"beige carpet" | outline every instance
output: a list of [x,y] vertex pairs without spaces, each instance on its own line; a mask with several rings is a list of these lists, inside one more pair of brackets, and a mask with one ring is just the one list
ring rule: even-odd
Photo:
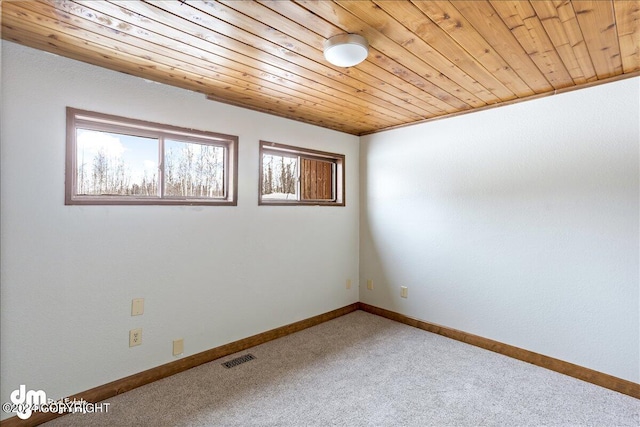
[[[46,426],[403,426],[640,426],[640,400],[522,362],[363,312],[358,311],[329,322],[201,366],[109,399],[110,407],[107,414],[71,414],[49,422]],[[222,367],[221,363],[247,353],[253,354],[256,359],[229,369]]]

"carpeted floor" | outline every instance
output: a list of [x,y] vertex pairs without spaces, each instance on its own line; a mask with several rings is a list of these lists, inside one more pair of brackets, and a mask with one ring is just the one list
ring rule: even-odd
[[[358,311],[326,323],[195,368],[109,399],[109,412],[100,414],[70,414],[45,424],[49,427],[64,426],[430,426],[640,426],[640,400],[522,362],[363,312]],[[257,358],[229,369],[222,367],[220,363],[248,353]]]

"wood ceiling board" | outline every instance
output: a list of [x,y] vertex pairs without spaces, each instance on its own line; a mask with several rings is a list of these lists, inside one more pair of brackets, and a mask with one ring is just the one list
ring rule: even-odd
[[[538,16],[546,32],[563,62],[573,81],[577,84],[585,84],[588,80],[584,73],[568,35],[563,24],[560,19],[555,5],[549,2],[532,1],[531,5]],[[595,71],[589,75],[595,77]]]
[[[448,93],[415,72],[399,63],[379,50],[370,47],[370,51],[367,61],[357,66],[365,69],[369,62],[389,72],[387,83],[407,92],[414,93],[417,98],[427,103],[436,110],[434,114],[450,113],[471,108],[472,107]],[[323,19],[319,19],[318,15],[312,11],[306,9],[296,3],[276,0],[259,2],[263,5],[280,14],[288,17],[298,22],[305,22],[307,26],[320,34],[326,39],[338,34],[342,34],[346,31]],[[411,86],[416,86],[412,90]]]
[[597,81],[598,77],[590,55],[574,10],[572,4],[565,0],[554,0],[552,1],[557,11],[558,17],[562,23],[570,43],[574,50],[575,55],[588,82]]
[[412,54],[407,55],[406,50],[373,27],[336,4],[330,2],[316,1],[300,1],[299,3],[308,8],[317,15],[327,20],[347,23],[341,27],[344,32],[360,34],[365,37],[371,46],[382,54],[407,67],[425,78],[432,83],[437,97],[458,108],[463,108],[486,105],[483,101],[479,99],[464,88],[458,85],[439,71]]
[[[400,91],[393,94],[408,104],[415,106],[412,110],[428,116],[442,115],[457,109],[452,107],[424,91],[424,86],[430,83],[408,69],[398,70],[399,64],[388,61],[377,61],[376,59],[387,58],[379,56],[379,52],[372,49],[369,55],[370,60],[362,63],[357,68],[373,76],[383,79],[386,86],[393,86]],[[275,2],[275,4],[263,5],[257,2],[238,3],[237,1],[223,1],[222,3],[232,8],[238,8],[249,14],[254,18],[265,24],[273,25],[277,28],[287,28],[297,34],[301,41],[322,51],[324,42],[327,38],[336,33],[336,28],[330,24],[325,22],[327,28],[322,32],[329,35],[324,37],[292,21],[291,16],[296,14],[271,9],[266,6],[291,6],[296,9],[299,14],[302,9],[294,4],[287,2]],[[385,74],[382,70],[388,71]]]
[[[290,1],[280,0],[242,1],[128,1],[4,0],[2,11],[2,38],[128,74],[202,93],[211,99],[357,135],[361,135],[511,103],[619,79],[640,75],[638,1],[616,0],[533,0],[529,1],[445,0]],[[356,67],[339,68],[325,62],[322,52],[325,39],[344,32],[364,35],[371,45],[369,57]]]
[[490,4],[483,0],[463,1],[457,0],[452,3],[458,10],[476,29],[479,33],[493,48],[526,83],[536,94],[554,90],[510,30]]
[[362,21],[395,43],[394,50],[402,53],[401,58],[417,58],[425,64],[413,65],[421,70],[427,64],[435,69],[438,73],[447,77],[450,81],[464,89],[480,101],[469,105],[480,106],[495,102],[495,97],[484,87],[460,69],[448,59],[433,48],[374,3],[367,1],[344,1],[336,0],[338,5],[351,13],[355,19]]
[[633,1],[616,1],[613,3],[617,28],[617,33],[619,41],[623,70],[626,73],[633,72],[640,69],[640,1],[635,0]]
[[574,1],[571,3],[575,11],[577,19],[586,42],[587,47],[599,79],[611,77],[622,73],[622,65],[612,1],[608,0],[595,0],[593,1],[583,0]]
[[512,2],[503,2],[491,0],[491,4],[511,31],[525,51],[544,75],[547,81],[556,89],[571,86],[574,82],[563,63],[532,6],[528,1]]
[[[303,114],[307,120],[317,121],[317,111],[324,111],[326,115],[323,123],[333,126],[340,126],[340,120],[332,120],[331,115],[335,116],[335,111],[315,103],[268,88],[232,78],[218,73],[176,60],[177,54],[171,57],[167,57],[144,49],[146,42],[139,42],[135,45],[126,43],[108,37],[116,32],[105,31],[106,27],[90,22],[78,22],[84,19],[71,15],[57,14],[37,3],[33,2],[22,8],[19,14],[20,19],[28,20],[42,27],[41,31],[51,31],[60,28],[61,32],[72,38],[77,33],[81,34],[83,39],[104,51],[116,50],[131,57],[144,59],[168,68],[177,76],[182,76],[186,80],[197,82],[201,86],[205,86],[223,88],[231,100],[237,101],[238,97],[244,100],[248,97],[252,99],[263,98],[272,102],[276,100],[280,104],[299,114]],[[56,17],[46,16],[30,9],[32,8],[44,13],[53,13]],[[89,16],[92,12],[80,9],[79,13]],[[13,11],[11,4],[7,4],[9,15]],[[81,27],[75,26],[76,23],[81,24]],[[61,21],[55,18],[62,17]]]
[[196,9],[190,7],[191,3],[163,2],[154,5],[174,14],[196,25],[202,33],[209,34],[216,32],[216,42],[242,55],[246,55],[293,71],[298,74],[322,83],[329,87],[339,88],[348,93],[352,93],[365,100],[372,105],[376,105],[385,109],[384,113],[400,122],[407,120],[419,120],[425,116],[409,111],[402,105],[398,105],[395,98],[391,98],[376,86],[384,86],[384,82],[373,81],[371,85],[367,85],[349,75],[361,74],[353,68],[347,71],[341,70],[335,70],[328,65],[321,64],[287,50],[283,51],[281,47],[269,41],[254,35],[246,30],[238,28],[210,14],[199,13]]
[[[412,105],[403,99],[405,94],[394,90],[382,80],[373,75],[362,72],[358,67],[352,67],[346,70],[335,66],[325,65],[327,61],[311,59],[304,55],[299,55],[290,60],[308,69],[313,69],[314,65],[308,62],[313,61],[318,66],[325,67],[328,71],[325,77],[341,79],[361,93],[365,91],[385,102],[389,109],[403,115],[401,119],[419,119],[424,118],[424,112],[420,109],[414,109]],[[274,43],[263,34],[259,34],[260,23],[254,20],[243,22],[235,22],[231,25],[244,24],[253,37],[253,42],[267,46]],[[191,4],[205,12],[209,11],[218,13],[227,6],[217,3]],[[307,56],[314,55],[322,57],[322,53],[312,49],[307,49],[303,43],[297,43]],[[262,44],[259,40],[269,40],[266,44]],[[288,51],[281,46],[275,49]],[[291,44],[296,44],[295,40],[290,40]],[[370,84],[367,88],[367,80]]]
[[479,34],[449,1],[427,1],[413,0],[412,3],[437,25],[476,61],[480,64],[514,94],[521,96],[533,95],[534,93],[526,84]]
[[[298,52],[320,62],[324,62],[322,50],[325,38],[303,27],[280,14],[255,2],[240,3],[236,1],[220,2],[229,9],[238,8],[237,12],[241,11],[248,16],[239,14],[234,16],[227,13],[229,21],[233,25],[251,29],[252,33],[259,37],[275,41],[285,48],[292,46],[307,46]],[[375,78],[379,80],[381,89],[395,98],[395,102],[416,114],[430,116],[446,113],[438,105],[434,106],[422,100],[421,96],[425,93],[418,93],[417,88],[406,84],[394,74],[390,74],[368,61],[366,61],[356,67],[347,70],[337,67],[332,67],[337,71],[346,73],[365,82]],[[296,34],[297,40],[283,34],[274,28],[282,29],[287,28]],[[366,74],[357,75],[354,71],[361,71]],[[210,2],[209,6],[214,7]]]
[[124,49],[117,50],[107,49],[102,45],[92,41],[79,39],[62,31],[47,32],[47,28],[34,24],[26,23],[23,18],[31,15],[22,10],[18,16],[13,15],[9,8],[3,20],[3,37],[36,48],[125,73],[194,91],[204,93],[218,85],[224,88],[226,95],[225,100],[234,105],[244,105],[245,107],[350,133],[359,133],[371,126],[359,127],[346,123],[341,119],[319,118],[312,110],[306,113],[295,103],[289,103],[279,99],[267,97],[258,103],[244,88],[217,82],[210,78],[188,72],[175,70],[158,62],[129,53]]
[[[241,62],[230,59],[238,56],[234,52],[206,40],[166,26],[163,31],[166,36],[162,42],[156,40],[162,48],[192,52],[194,56],[199,53],[201,58],[209,63],[231,68],[246,75],[245,77],[270,81],[293,90],[298,91],[306,96],[319,98],[337,105],[337,110],[344,110],[346,119],[355,115],[367,116],[368,120],[372,119],[371,124],[383,127],[393,122],[387,119],[387,115],[380,115],[376,118],[370,114],[370,105],[359,97],[341,93],[338,97],[333,89],[269,64],[245,56]],[[114,6],[107,2],[98,2],[91,5],[105,14],[115,15],[128,12],[127,21],[138,29],[130,31],[150,31],[157,23],[151,20],[138,18],[146,9],[145,3],[131,2],[124,2]],[[156,17],[160,19],[168,19],[166,15]],[[147,10],[147,15],[155,14],[160,12],[151,13]]]
[[445,75],[412,54],[406,54],[406,50],[377,30],[339,6],[331,2],[321,1],[302,1],[297,2],[318,16],[330,22],[339,22],[344,33],[356,33],[364,36],[372,47],[396,61],[403,64],[425,78],[434,85],[430,93],[440,99],[446,100],[449,104],[461,109],[477,106],[487,105],[464,88],[459,86],[453,82]]
[[[248,62],[263,68],[259,71],[263,79],[265,75],[269,76],[277,74],[279,83],[287,86],[291,86],[287,79],[296,79],[296,74],[286,72],[281,68],[262,62],[255,58],[260,56],[260,52],[254,52],[255,57],[251,58],[238,55],[235,51],[219,46],[224,39],[220,38],[217,34],[210,37],[208,32],[200,27],[197,34],[201,37],[194,35],[190,35],[170,27],[164,28],[174,39],[182,41],[187,45],[192,45],[196,42],[199,41],[203,47],[215,50],[216,54],[226,55],[230,58],[242,58],[246,64]],[[155,8],[148,10],[145,9],[149,6],[139,2],[123,2],[118,5],[125,8],[138,14],[144,14],[160,20],[170,20],[172,15],[167,12]],[[356,110],[360,102],[361,114],[369,114],[362,111],[370,111],[372,107],[371,103],[368,103],[359,96],[351,96],[342,92],[339,96],[334,96],[333,100],[346,100],[352,102],[352,110]],[[307,84],[311,82],[312,86],[321,87],[313,91],[318,97],[331,98],[330,93],[334,91],[331,87],[320,85],[313,81],[307,80],[300,78],[296,83]],[[387,109],[381,109],[382,113],[378,118],[388,122],[386,119],[393,115]],[[211,93],[211,96],[219,100],[224,100],[226,96],[222,93]],[[230,40],[225,40],[229,45],[234,46],[234,41]],[[212,43],[207,40],[214,39],[220,43]],[[279,58],[274,58],[275,62]]]
[[[403,25],[415,35],[432,48],[437,51],[449,61],[464,72],[490,92],[491,96],[487,101],[488,104],[515,99],[516,95],[509,89],[461,46],[417,7],[410,2],[401,1],[378,0],[374,2],[377,7],[383,10],[390,16]],[[413,38],[403,45],[409,50],[414,45]]]

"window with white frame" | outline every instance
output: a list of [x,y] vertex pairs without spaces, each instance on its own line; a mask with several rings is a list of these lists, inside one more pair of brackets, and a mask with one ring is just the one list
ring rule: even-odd
[[70,108],[67,108],[67,143],[65,203],[69,205],[80,204],[114,204],[237,205],[237,161],[238,137],[216,133],[183,128]]
[[260,180],[259,205],[312,205],[345,206],[345,182],[344,175],[345,155],[337,154],[269,142],[260,141]]

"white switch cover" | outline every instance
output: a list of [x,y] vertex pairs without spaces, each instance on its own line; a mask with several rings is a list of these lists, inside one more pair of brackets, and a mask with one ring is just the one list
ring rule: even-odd
[[367,289],[369,290],[373,290],[373,281],[372,279],[368,279],[367,282]]
[[133,316],[142,315],[144,312],[144,299],[142,298],[132,299],[132,303],[131,314]]
[[351,289],[351,283],[352,285],[351,279],[348,279],[346,282],[346,289]]
[[181,338],[173,341],[173,355],[176,356],[181,355],[184,351],[184,339]]
[[408,288],[406,286],[402,286],[400,287],[401,291],[401,297],[403,298],[407,298],[408,296]]

